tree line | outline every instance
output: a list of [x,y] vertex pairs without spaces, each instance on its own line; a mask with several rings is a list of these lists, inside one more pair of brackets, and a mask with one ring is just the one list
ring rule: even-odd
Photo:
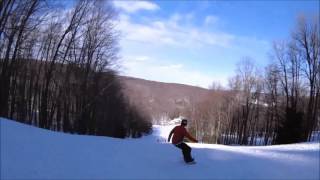
[[0,116],[5,117],[43,128],[59,131],[74,133],[118,137],[122,138],[128,136],[139,137],[144,133],[150,132],[151,126],[148,115],[139,110],[134,104],[129,101],[122,91],[122,86],[117,77],[117,72],[112,67],[116,64],[118,48],[118,35],[114,28],[115,24],[116,13],[109,2],[96,0],[77,0],[73,6],[71,1],[69,10],[60,10],[53,1],[39,0],[1,0],[0,5]]
[[270,56],[271,60],[270,64],[263,70],[259,69],[251,57],[245,57],[237,64],[237,68],[234,76],[229,79],[229,91],[224,91],[218,84],[214,84],[210,94],[206,101],[196,104],[191,102],[185,115],[191,119],[192,123],[190,129],[196,134],[197,138],[205,142],[227,144],[261,145],[274,144],[293,143],[312,140],[312,132],[320,129],[320,60],[319,17],[312,18],[308,18],[302,15],[298,19],[296,27],[288,39],[274,42],[272,52]]

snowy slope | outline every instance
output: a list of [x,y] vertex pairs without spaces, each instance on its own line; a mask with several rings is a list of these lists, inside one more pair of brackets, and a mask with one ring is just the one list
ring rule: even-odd
[[46,178],[55,179],[105,179],[109,178],[161,179],[240,179],[319,179],[319,143],[305,143],[289,145],[257,147],[230,146],[202,144],[190,144],[193,148],[192,152],[198,163],[194,165],[184,165],[180,151],[170,144],[161,143],[173,126],[154,126],[154,134],[140,139],[118,139],[103,137],[72,135],[54,132],[25,125],[10,120],[0,119],[1,133],[1,170],[0,179],[42,179]]

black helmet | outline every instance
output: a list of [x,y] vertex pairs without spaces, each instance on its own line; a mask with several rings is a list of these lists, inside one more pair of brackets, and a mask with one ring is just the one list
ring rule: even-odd
[[182,125],[186,126],[187,124],[187,119],[182,119],[181,124]]

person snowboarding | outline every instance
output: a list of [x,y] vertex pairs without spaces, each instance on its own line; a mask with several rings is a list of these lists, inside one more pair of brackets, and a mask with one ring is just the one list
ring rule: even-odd
[[172,143],[172,144],[181,149],[183,154],[184,160],[186,163],[190,164],[194,164],[195,162],[193,158],[191,156],[191,147],[190,147],[185,143],[183,141],[184,137],[186,137],[192,141],[194,142],[198,142],[197,140],[190,135],[187,131],[185,127],[187,126],[187,119],[182,119],[181,124],[180,126],[177,126],[172,129],[170,133],[168,138],[168,142],[170,142],[171,137],[173,134]]

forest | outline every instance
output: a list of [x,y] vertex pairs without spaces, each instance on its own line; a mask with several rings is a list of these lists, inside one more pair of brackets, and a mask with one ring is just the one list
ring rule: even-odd
[[21,0],[2,0],[0,4],[0,116],[39,127],[56,131],[80,134],[117,137],[121,138],[128,137],[139,137],[151,131],[151,123],[147,115],[141,112],[134,104],[130,103],[122,91],[122,87],[117,77],[115,66],[118,58],[118,35],[114,28],[114,20],[117,15],[109,1],[96,1],[86,0],[76,1],[74,6],[70,0],[70,8],[65,10],[58,1],[34,0],[25,1]]
[[211,143],[232,144],[255,145],[285,144],[309,141],[313,138],[312,133],[320,130],[320,61],[319,16],[309,17],[301,14],[297,19],[296,25],[288,39],[282,40],[274,41],[270,57],[270,61],[269,65],[263,68],[258,67],[252,57],[245,57],[239,61],[233,77],[229,78],[229,89],[225,90],[219,83],[213,83],[210,94],[206,100],[200,103],[190,103],[186,111],[181,113],[192,120],[191,128],[196,137],[204,142]]

